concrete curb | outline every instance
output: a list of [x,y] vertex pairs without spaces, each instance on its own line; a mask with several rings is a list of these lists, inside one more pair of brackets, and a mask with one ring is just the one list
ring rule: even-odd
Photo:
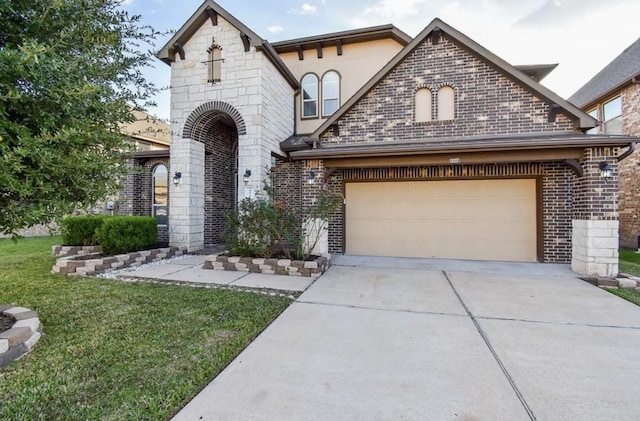
[[42,335],[42,325],[36,312],[23,307],[5,306],[0,306],[0,313],[10,317],[14,320],[13,326],[7,331],[0,333],[0,369],[5,367],[15,360],[19,359],[31,351]]

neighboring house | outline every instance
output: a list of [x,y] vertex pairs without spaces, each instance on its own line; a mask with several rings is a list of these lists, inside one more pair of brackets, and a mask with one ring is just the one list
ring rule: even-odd
[[158,223],[158,242],[167,244],[169,240],[168,234],[169,188],[169,158],[171,141],[170,126],[161,120],[141,111],[134,111],[135,120],[131,123],[125,124],[121,127],[122,132],[128,134],[136,149],[129,163],[132,169],[130,174],[125,181],[119,195],[115,209],[107,209],[113,206],[107,201],[102,213],[114,213],[126,215],[154,216]]
[[390,25],[269,43],[213,1],[207,0],[158,53],[158,57],[171,66],[171,174],[168,231],[170,244],[199,250],[222,241],[226,212],[244,197],[251,197],[261,188],[268,167],[274,167],[276,194],[287,199],[289,206],[312,206],[321,188],[345,195],[345,206],[331,218],[323,251],[335,254],[452,258],[486,260],[571,263],[574,270],[585,275],[615,276],[618,269],[617,253],[618,233],[617,164],[619,153],[637,139],[629,136],[584,133],[596,126],[597,120],[538,83],[555,65],[512,66],[437,18],[413,39]]
[[[638,39],[568,99],[573,103],[600,121],[600,125],[588,132],[602,134],[624,134],[640,136],[640,39]],[[619,163],[619,192],[620,246],[640,249],[640,152],[636,151]]]

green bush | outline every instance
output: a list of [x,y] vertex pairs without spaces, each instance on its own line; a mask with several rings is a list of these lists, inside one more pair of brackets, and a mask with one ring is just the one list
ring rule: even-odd
[[96,235],[98,242],[102,247],[103,253],[113,255],[151,248],[156,245],[157,237],[157,224],[155,218],[151,217],[137,216],[118,216],[106,219],[102,225],[96,231]]
[[96,215],[87,215],[85,216],[74,216],[64,218],[61,223],[61,233],[63,245],[72,246],[90,246],[98,244],[95,233],[97,228],[101,226],[104,220],[110,216]]

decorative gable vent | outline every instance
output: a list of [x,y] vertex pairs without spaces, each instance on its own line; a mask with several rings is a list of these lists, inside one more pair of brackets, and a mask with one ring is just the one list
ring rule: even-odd
[[204,63],[208,66],[208,71],[207,82],[213,85],[217,82],[221,82],[221,75],[222,63],[225,60],[221,57],[222,47],[215,43],[215,39],[212,37],[212,45],[207,49],[208,56],[208,60]]

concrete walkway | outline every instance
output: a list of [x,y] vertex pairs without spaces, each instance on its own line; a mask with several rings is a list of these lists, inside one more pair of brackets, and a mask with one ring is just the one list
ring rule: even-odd
[[313,282],[314,278],[302,277],[270,275],[231,271],[219,271],[201,268],[206,256],[197,255],[181,259],[174,259],[169,262],[143,266],[139,268],[130,268],[119,272],[117,276],[121,276],[172,281],[208,284],[250,288],[271,289],[285,291],[301,292],[307,289]]
[[640,414],[640,308],[573,277],[566,267],[541,265],[511,268],[506,264],[479,265],[445,262],[440,267],[433,261],[412,262],[376,259],[340,258],[214,380],[176,416],[175,420],[528,420],[633,420]]

